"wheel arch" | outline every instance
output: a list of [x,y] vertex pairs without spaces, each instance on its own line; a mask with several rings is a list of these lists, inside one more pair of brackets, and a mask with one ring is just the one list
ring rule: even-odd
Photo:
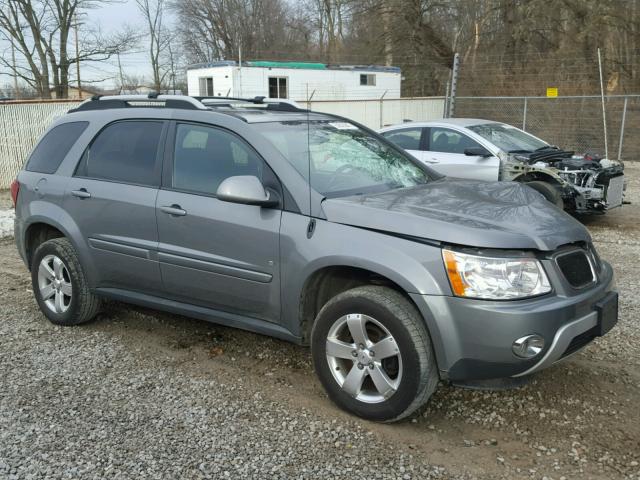
[[[30,213],[24,223],[21,242],[24,247],[26,265],[29,267],[38,244],[50,239],[63,237],[69,240],[77,253],[90,285],[93,286],[94,272],[93,263],[89,254],[87,245],[78,226],[68,213],[58,206],[50,203],[40,202],[33,202],[30,206]],[[35,245],[34,240],[40,241]]]
[[530,171],[522,173],[512,179],[512,181],[521,183],[525,183],[533,181],[540,181],[547,182],[553,185],[557,186],[561,188],[565,186],[565,182],[559,177],[548,172],[537,170]]
[[413,288],[407,288],[406,281],[398,281],[370,266],[356,266],[345,264],[332,264],[317,267],[307,275],[300,292],[298,306],[298,314],[300,333],[302,343],[308,344],[313,323],[319,311],[330,299],[343,292],[359,286],[368,285],[376,285],[385,286],[396,291],[405,297],[416,309],[420,314],[420,310],[408,293]]

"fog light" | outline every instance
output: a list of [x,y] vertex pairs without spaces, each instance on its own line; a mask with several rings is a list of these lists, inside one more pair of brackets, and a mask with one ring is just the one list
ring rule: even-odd
[[520,338],[514,341],[512,348],[513,353],[518,357],[527,359],[532,358],[539,354],[544,349],[544,338],[536,334],[532,334]]

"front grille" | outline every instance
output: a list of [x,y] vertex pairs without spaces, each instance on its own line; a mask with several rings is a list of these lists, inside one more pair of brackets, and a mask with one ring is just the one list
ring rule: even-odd
[[624,175],[618,175],[620,176],[613,177],[609,179],[609,183],[606,190],[606,200],[607,208],[613,208],[622,205],[623,200],[624,180]]
[[597,327],[593,327],[593,328],[582,333],[573,338],[565,351],[562,355],[561,358],[568,356],[577,351],[589,343],[596,338],[597,334]]
[[557,256],[556,262],[560,270],[569,284],[575,288],[581,288],[591,283],[595,280],[592,268],[586,253],[584,250],[576,250]]

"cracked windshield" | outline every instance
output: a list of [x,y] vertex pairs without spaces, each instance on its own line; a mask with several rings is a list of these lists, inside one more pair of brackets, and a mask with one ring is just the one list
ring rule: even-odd
[[386,145],[381,141],[355,125],[348,122],[326,120],[312,120],[308,122],[293,121],[285,122],[271,122],[257,125],[258,130],[267,138],[307,180],[311,174],[311,187],[328,198],[375,193],[424,184],[439,176],[418,165],[405,155]]

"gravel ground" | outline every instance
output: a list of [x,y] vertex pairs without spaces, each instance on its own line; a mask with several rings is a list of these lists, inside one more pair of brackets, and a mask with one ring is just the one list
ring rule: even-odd
[[628,165],[630,205],[602,217],[586,219],[601,256],[615,265],[621,297],[621,319],[616,329],[574,357],[537,375],[526,387],[502,392],[471,391],[442,385],[425,409],[408,421],[393,425],[380,425],[353,418],[330,404],[313,374],[308,350],[278,340],[149,310],[111,302],[96,321],[78,328],[53,327],[39,312],[31,294],[29,277],[10,239],[0,240],[0,290],[4,295],[0,313],[0,478],[406,478],[640,479],[640,334],[640,281],[635,270],[640,252],[640,166]]

